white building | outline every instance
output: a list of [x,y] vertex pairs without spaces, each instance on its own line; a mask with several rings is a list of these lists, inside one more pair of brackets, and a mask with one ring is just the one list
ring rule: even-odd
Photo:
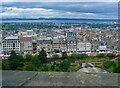
[[23,36],[27,35],[27,32],[25,31],[19,31],[18,34],[18,36]]
[[79,42],[77,45],[77,51],[80,52],[91,52],[91,43],[87,42],[88,43],[84,42]]
[[13,49],[16,53],[20,53],[20,44],[19,37],[17,36],[9,36],[5,38],[2,42],[2,52],[5,54],[10,54]]
[[108,50],[106,45],[102,45],[104,46],[99,46],[99,52],[106,52]]
[[32,30],[26,30],[28,36],[37,37],[37,34]]
[[2,43],[2,30],[0,30],[0,43]]
[[20,36],[26,36],[37,37],[37,34],[32,30],[28,30],[24,31],[19,31],[18,34]]
[[77,51],[77,39],[73,37],[68,37],[66,38],[67,44],[67,51],[69,52],[73,51]]
[[2,46],[2,30],[0,30],[0,55],[2,52],[1,50]]

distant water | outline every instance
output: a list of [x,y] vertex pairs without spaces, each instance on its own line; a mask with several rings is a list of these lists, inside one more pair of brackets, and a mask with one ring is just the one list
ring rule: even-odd
[[95,19],[96,20],[88,19],[82,19],[80,20],[4,20],[1,22],[5,23],[18,22],[54,22],[67,23],[117,23],[117,20],[101,20],[97,19],[99,20]]

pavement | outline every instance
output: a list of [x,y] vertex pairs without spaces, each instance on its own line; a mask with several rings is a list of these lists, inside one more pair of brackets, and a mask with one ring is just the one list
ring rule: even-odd
[[83,73],[108,73],[106,70],[96,67],[91,63],[82,63],[82,68],[76,72]]
[[100,74],[104,73],[108,73],[108,72],[100,68],[94,67],[86,67],[88,68],[83,68],[77,71],[77,72],[82,73],[99,73],[97,74],[102,73]]
[[25,72],[21,71],[2,71],[2,85],[5,86],[20,86],[24,84],[24,83],[32,78],[36,75],[37,75],[37,72],[33,72],[29,71],[30,72],[24,71]]
[[2,86],[118,86],[118,74],[112,73],[93,73],[91,74],[75,72],[43,72],[21,71],[2,71]]

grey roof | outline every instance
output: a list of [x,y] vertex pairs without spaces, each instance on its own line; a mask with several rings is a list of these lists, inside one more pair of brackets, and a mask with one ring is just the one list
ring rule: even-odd
[[66,39],[62,38],[59,38],[60,43],[62,44],[66,44]]
[[66,40],[69,41],[77,41],[75,37],[67,37]]
[[53,43],[60,43],[58,38],[53,38]]
[[17,36],[7,36],[5,39],[7,40],[18,39],[20,38]]
[[37,44],[51,44],[52,40],[37,40]]

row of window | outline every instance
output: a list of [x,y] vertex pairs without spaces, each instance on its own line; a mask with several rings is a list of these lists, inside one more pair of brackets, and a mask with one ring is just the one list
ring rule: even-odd
[[3,43],[19,43],[19,41],[3,41]]
[[18,50],[19,52],[20,49],[19,48],[15,49],[10,49],[6,48],[8,49],[4,48],[3,51],[9,51],[13,50],[17,51]]
[[7,48],[14,47],[21,47],[18,45],[14,45],[16,46],[10,45],[5,45],[2,47],[9,47]]

